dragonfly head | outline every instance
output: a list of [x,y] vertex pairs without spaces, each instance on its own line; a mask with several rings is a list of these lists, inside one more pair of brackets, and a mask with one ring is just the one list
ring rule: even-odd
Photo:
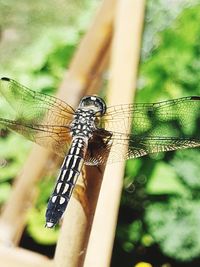
[[86,96],[82,98],[79,105],[79,108],[91,109],[95,111],[95,113],[100,113],[100,115],[104,115],[106,111],[106,105],[103,99],[97,96]]

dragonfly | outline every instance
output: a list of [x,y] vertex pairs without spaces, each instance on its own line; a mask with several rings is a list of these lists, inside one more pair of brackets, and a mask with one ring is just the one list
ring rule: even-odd
[[55,226],[60,220],[66,208],[72,194],[75,185],[84,164],[89,165],[98,165],[117,162],[128,159],[140,157],[148,154],[153,153],[200,146],[200,134],[199,130],[200,122],[200,96],[189,96],[171,100],[154,103],[144,103],[126,104],[107,107],[105,101],[101,98],[97,96],[84,96],[76,109],[72,108],[69,104],[55,97],[31,90],[11,79],[5,77],[0,79],[0,100],[4,99],[10,109],[4,109],[4,117],[0,119],[0,128],[17,132],[32,141],[51,150],[64,158],[54,189],[47,206],[46,215],[46,227],[51,228]]

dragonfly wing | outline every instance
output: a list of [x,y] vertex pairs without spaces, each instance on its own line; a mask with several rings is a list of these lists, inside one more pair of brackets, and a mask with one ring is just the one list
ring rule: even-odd
[[[93,164],[91,165],[103,164],[106,162],[108,153],[110,152],[109,162],[114,162],[122,160],[142,156],[151,153],[162,151],[167,151],[181,148],[199,146],[199,141],[200,137],[198,128],[200,123],[200,97],[186,97],[178,99],[152,104],[145,104],[123,105],[108,108],[101,122],[102,129],[96,130],[93,137],[89,142],[88,151],[86,157],[86,164]],[[22,86],[16,82],[7,78],[0,79],[0,93],[11,108],[9,113],[4,108],[6,119],[0,118],[0,124],[23,135],[29,139],[41,145],[50,147],[55,152],[59,154],[63,154],[63,150],[66,151],[71,140],[70,131],[69,127],[73,117],[74,111],[71,107],[64,102],[54,97],[35,92],[27,88]],[[128,133],[131,129],[131,134]]]
[[6,128],[10,130],[14,131],[22,135],[27,138],[27,139],[36,143],[44,147],[49,149],[53,152],[61,156],[64,156],[68,150],[70,145],[71,141],[70,129],[68,127],[64,127],[48,125],[27,125],[10,120],[0,118],[0,127],[1,129]]
[[131,129],[131,133],[137,136],[145,137],[146,136],[176,137],[178,138],[199,136],[200,114],[200,97],[196,96],[192,97],[188,97],[156,103],[150,104],[142,104],[142,103],[130,105],[121,105],[108,108],[107,112],[103,118],[102,122],[102,126],[108,131],[113,132],[119,132],[124,134],[128,134]]
[[172,151],[174,150],[200,146],[200,139],[180,138],[152,136],[141,137],[131,134],[129,135],[117,134],[113,136],[112,141],[113,142],[110,153],[108,163],[112,163],[122,161],[125,159],[130,159],[144,156],[148,154],[168,151]]
[[[68,126],[72,119],[74,112],[73,108],[63,101],[52,96],[46,95],[29,89],[21,85],[15,81],[8,78],[2,78],[0,81],[0,96],[2,96],[1,100],[5,99],[7,103],[11,107],[9,108],[10,114],[5,114],[10,117],[8,119],[18,120],[20,122],[27,124],[34,124],[57,125],[66,125]],[[5,105],[5,100],[3,104]]]
[[[105,129],[104,132],[108,132],[110,136],[107,133],[107,138],[103,137],[102,138],[98,132],[99,137],[93,140],[93,142],[98,142],[101,144],[98,150],[98,155],[92,150],[93,160],[90,156],[90,161],[102,164],[106,162],[115,162],[122,161],[126,159],[140,157],[150,153],[155,153],[163,151],[168,151],[185,148],[200,146],[200,134],[199,130],[200,122],[200,97],[186,97],[178,99],[152,104],[145,104],[123,105],[111,107],[107,109],[107,113],[102,117],[101,126]],[[108,152],[109,154],[109,160],[106,159]]]
[[0,111],[4,118],[0,118],[0,125],[1,127],[10,129],[25,136],[26,138],[52,150],[56,153],[62,155],[67,151],[71,138],[69,127],[73,117],[74,111],[70,106],[61,100],[54,97],[33,91],[21,85],[15,81],[7,78],[2,78],[0,81]]
[[85,164],[88,165],[98,165],[105,164],[111,147],[112,142],[111,140],[112,134],[111,136],[110,132],[106,131],[103,129],[99,129],[93,132],[93,137],[90,139],[89,140],[88,147],[85,160]]
[[[144,137],[136,136],[132,134],[125,134],[115,133],[112,135],[102,136],[102,134],[97,134],[96,138],[90,143],[86,159],[86,164],[91,165],[98,165],[108,163],[113,163],[123,161],[127,159],[135,158],[144,156],[148,154],[174,150],[193,147],[200,147],[200,138],[196,139],[180,138],[148,136]],[[96,147],[99,149],[94,149]],[[109,158],[107,158],[109,154]]]

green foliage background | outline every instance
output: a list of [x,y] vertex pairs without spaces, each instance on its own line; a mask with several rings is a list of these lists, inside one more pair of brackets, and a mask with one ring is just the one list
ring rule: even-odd
[[[138,261],[146,259],[157,267],[159,262],[163,264],[169,262],[175,266],[184,262],[188,264],[200,258],[200,237],[199,233],[200,217],[200,153],[198,149],[190,149],[182,151],[165,153],[128,161],[126,167],[124,185],[124,189],[120,211],[115,246],[113,253],[112,267],[122,262],[124,266],[131,266]],[[46,0],[22,1],[18,2],[13,0],[4,1],[0,0],[0,24],[2,33],[0,55],[0,76],[8,76],[33,89],[43,92],[53,94],[61,81],[67,66],[85,31],[90,24],[93,16],[100,2],[87,0],[81,1],[52,1],[50,6]],[[200,95],[199,75],[200,71],[200,1],[174,1],[148,0],[138,83],[137,102],[153,102],[190,95]],[[0,203],[2,204],[6,201],[11,189],[12,180],[19,172],[28,154],[31,144],[18,135],[5,132],[0,141],[0,160],[2,168],[0,170]],[[38,189],[41,193],[35,208],[29,212],[27,232],[39,243],[46,244],[55,244],[57,236],[57,229],[47,233],[43,226],[46,203],[53,186],[54,178],[47,175],[38,185]],[[148,252],[155,248],[158,258],[148,257]],[[102,88],[105,94],[106,88]]]

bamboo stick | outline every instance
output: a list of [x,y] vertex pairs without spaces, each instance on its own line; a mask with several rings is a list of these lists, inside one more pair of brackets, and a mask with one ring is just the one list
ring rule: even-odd
[[[81,174],[79,178],[76,186],[74,190],[75,192],[75,198],[72,198],[69,203],[66,211],[64,217],[64,219],[59,237],[56,249],[55,258],[55,265],[60,267],[65,266],[80,266],[85,253],[85,247],[87,243],[88,234],[90,227],[91,221],[93,217],[95,206],[96,194],[98,194],[99,190],[102,180],[102,169],[99,173],[99,169],[92,167],[87,166],[85,172]],[[94,88],[92,85],[92,88],[89,88],[90,94],[98,93],[97,92],[98,87]],[[101,74],[95,79],[94,83],[100,85]],[[104,62],[108,61],[103,59]],[[99,68],[102,68],[101,64]]]
[[[116,16],[113,40],[110,69],[111,73],[111,77],[109,87],[108,104],[116,104],[129,103],[133,98],[136,86],[138,65],[140,54],[140,43],[142,30],[145,5],[145,0],[119,0],[118,2]],[[93,222],[93,224],[86,255],[84,263],[84,267],[105,267],[110,266],[110,262],[118,212],[123,182],[123,177],[124,163],[119,163],[121,164],[106,166],[105,173]]]
[[110,53],[111,39],[110,42],[106,49],[102,59],[103,60],[99,61],[99,67],[95,75],[94,79],[92,79],[90,84],[87,89],[86,94],[86,95],[90,95],[94,94],[95,91],[99,91],[103,86],[104,79],[103,74],[104,76],[105,72],[108,68],[109,61],[110,55]]
[[[0,223],[0,237],[1,243],[8,244],[17,243],[21,236],[22,231],[22,227],[25,223],[25,215],[28,207],[31,206],[31,200],[32,202],[36,192],[34,185],[38,179],[38,178],[42,176],[46,162],[46,158],[45,156],[48,152],[36,145],[34,145],[32,150],[20,174],[17,178],[13,187],[15,188],[11,191],[11,195],[9,200],[6,204],[5,208],[1,216]],[[41,153],[37,153],[40,151],[41,149]],[[37,161],[36,158],[36,153],[37,155]],[[43,168],[40,167],[43,166]]]
[[[92,205],[90,205],[87,199],[93,199],[93,192],[86,189],[87,193],[79,193],[79,202],[74,199],[69,203],[67,210],[65,213],[63,224],[57,245],[56,249],[55,258],[55,266],[64,267],[79,267],[82,265],[82,261],[85,252],[84,248],[87,244],[88,232],[90,228],[89,226],[93,217],[95,200]],[[93,94],[97,92],[98,86],[100,86],[101,74],[107,64],[109,55],[107,51],[109,46],[109,42],[111,39],[111,26],[113,15],[113,13],[109,11],[114,8],[114,2],[115,1],[111,0],[104,1],[95,21],[88,34],[87,33],[85,39],[89,38],[90,35],[94,38],[94,42],[99,46],[99,42],[101,43],[101,47],[99,47],[99,53],[96,53],[96,59],[97,61],[94,67],[95,72],[88,71],[88,76],[94,75],[96,72],[95,79],[91,80],[90,87],[88,83],[88,89],[85,90],[84,94]],[[100,184],[102,180],[102,173],[100,174],[97,169],[94,175],[94,172],[92,177],[95,182],[95,189],[100,187]],[[95,36],[102,36],[102,32],[106,32],[107,42],[103,43]],[[87,184],[92,179],[87,176],[89,175],[90,177],[91,169],[86,176]],[[84,49],[90,50],[87,45],[83,45]],[[78,181],[79,186],[82,181],[81,176]],[[100,190],[93,190],[98,194]],[[80,199],[81,197],[83,201],[81,204]],[[80,78],[79,82],[83,81]],[[110,18],[108,21],[108,14]],[[90,211],[87,213],[88,209]]]
[[20,248],[12,248],[0,245],[0,256],[1,254],[0,265],[2,267],[53,267],[53,262],[51,261],[46,257],[38,254],[39,253],[31,252],[30,251]]
[[[62,99],[66,99],[66,91],[62,89],[64,87],[71,89],[72,97],[76,100],[71,102],[77,102],[77,98],[79,99],[81,95],[85,95],[86,90],[90,85],[97,73],[96,69],[99,69],[99,64],[101,64],[102,58],[109,45],[111,37],[112,29],[112,23],[114,14],[115,0],[104,0],[91,26],[83,38],[77,51],[76,52],[70,65],[69,71],[66,74],[67,79],[65,79],[62,85],[61,84],[61,90],[57,95]],[[81,93],[77,92],[76,88],[85,88]]]

